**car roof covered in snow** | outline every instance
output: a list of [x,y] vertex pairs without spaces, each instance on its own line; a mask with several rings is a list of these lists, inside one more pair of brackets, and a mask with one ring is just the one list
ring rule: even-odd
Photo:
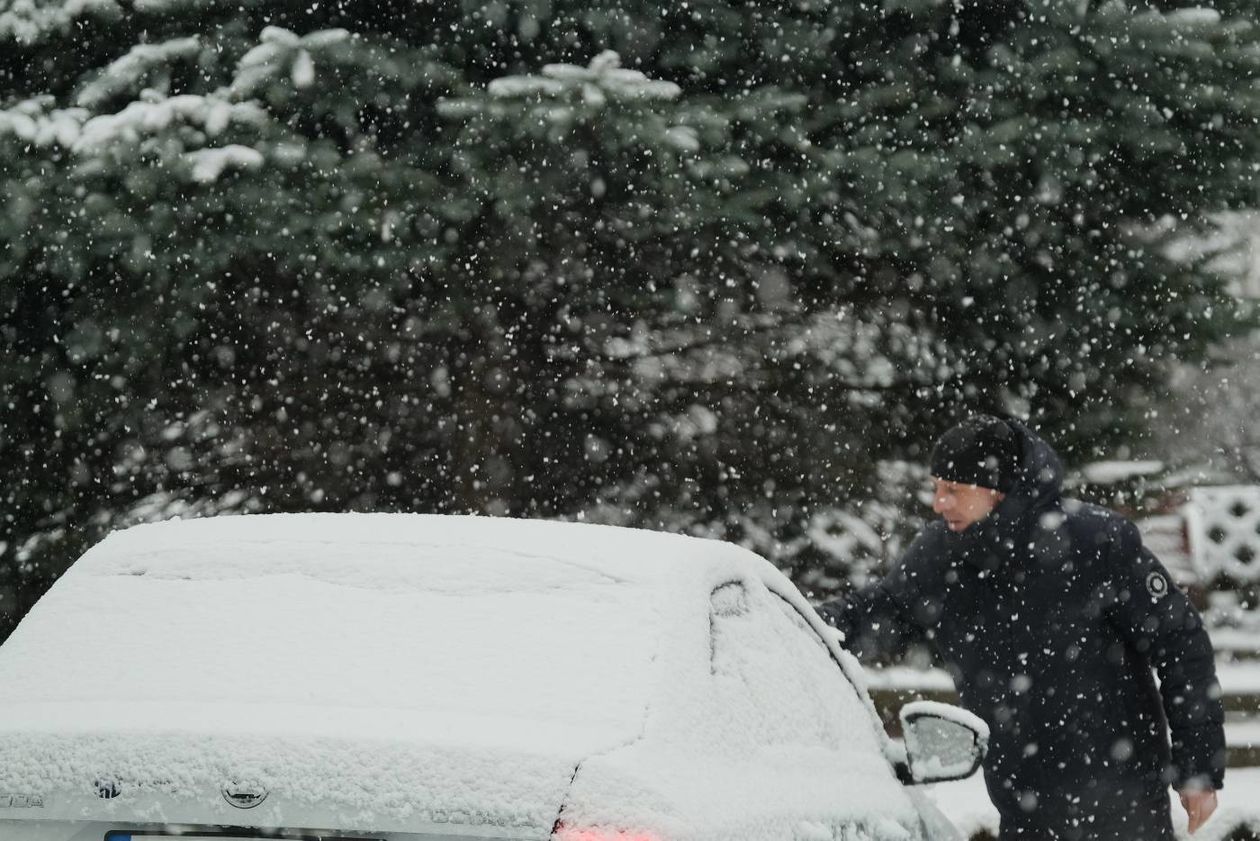
[[717,571],[750,573],[771,566],[758,555],[729,543],[655,531],[580,523],[490,517],[407,514],[314,513],[236,516],[171,521],[142,525],[114,533],[91,549],[74,566],[75,575],[152,575],[206,580],[249,574],[302,574],[335,583],[354,583],[359,586],[421,584],[426,587],[475,587],[480,575],[522,583],[545,569],[584,580],[594,576],[649,585],[706,585]]

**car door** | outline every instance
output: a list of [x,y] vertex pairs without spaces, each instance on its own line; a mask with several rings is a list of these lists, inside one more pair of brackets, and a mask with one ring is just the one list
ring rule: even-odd
[[782,800],[783,838],[852,838],[873,841],[923,839],[922,823],[917,807],[894,776],[868,709],[823,642],[791,604],[759,583],[733,582],[714,589],[711,600],[711,667],[714,692],[729,719],[739,724],[730,730],[746,755],[758,757],[755,766],[765,774],[765,797]]
[[[918,810],[924,835],[930,841],[962,841],[963,837],[959,831],[925,794],[921,789],[907,788],[906,793]],[[815,643],[826,655],[827,660],[835,670],[844,676],[844,671],[832,654],[830,649],[798,609],[790,600],[778,593],[774,593],[777,605],[802,634]],[[876,726],[882,728],[882,724],[872,715],[872,720]],[[844,681],[853,685],[846,675]]]

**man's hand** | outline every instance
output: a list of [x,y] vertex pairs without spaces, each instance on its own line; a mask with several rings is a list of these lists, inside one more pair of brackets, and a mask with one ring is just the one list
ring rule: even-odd
[[1179,791],[1180,799],[1189,819],[1188,832],[1193,833],[1207,821],[1217,807],[1217,799],[1215,790],[1192,787]]

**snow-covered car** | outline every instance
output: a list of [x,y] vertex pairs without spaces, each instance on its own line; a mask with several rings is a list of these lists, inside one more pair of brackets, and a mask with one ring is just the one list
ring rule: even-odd
[[115,533],[87,552],[51,589],[0,649],[0,840],[14,841],[132,841],[277,838],[431,841],[471,838],[577,841],[941,840],[957,836],[909,783],[959,777],[974,772],[984,746],[983,724],[954,708],[931,704],[905,712],[908,749],[884,735],[856,665],[787,577],[757,555],[726,543],[644,531],[569,523],[412,515],[314,514],[224,517],[140,526]]

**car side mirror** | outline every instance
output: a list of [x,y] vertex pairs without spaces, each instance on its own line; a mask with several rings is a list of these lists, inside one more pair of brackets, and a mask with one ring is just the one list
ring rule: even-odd
[[897,775],[905,785],[914,785],[963,779],[974,773],[979,767],[988,747],[989,729],[981,719],[960,707],[931,701],[914,701],[903,706],[900,713],[904,737],[905,761],[896,763]]

